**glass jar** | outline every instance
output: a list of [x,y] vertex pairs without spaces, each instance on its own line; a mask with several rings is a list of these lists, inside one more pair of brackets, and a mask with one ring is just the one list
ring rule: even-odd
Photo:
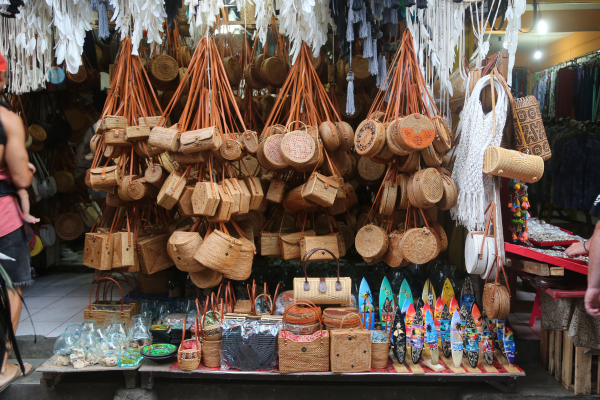
[[71,324],[66,327],[64,333],[74,335],[72,336],[76,339],[74,340],[78,339],[81,333],[81,330],[82,324]]
[[[95,333],[90,331],[84,331],[79,338],[76,343],[73,349],[73,353],[71,356],[75,353],[76,357],[71,357],[73,362],[74,367],[79,368],[75,365],[75,361],[79,362],[83,361],[87,365],[93,365],[99,363],[99,342]],[[81,350],[85,359],[81,360]],[[73,358],[77,359],[73,361]]]
[[76,341],[74,337],[71,333],[62,333],[57,339],[54,344],[53,351],[55,355],[62,356],[67,356],[71,354]]
[[122,352],[121,343],[117,339],[113,337],[114,338],[107,338],[100,343],[100,364],[105,367],[115,367],[118,365],[118,361]]
[[131,329],[131,334],[130,347],[135,348],[141,348],[146,346],[152,344],[152,339],[150,334],[143,322],[139,321],[134,324]]
[[94,320],[85,320],[82,324],[80,330],[81,334],[85,333],[86,332],[92,332],[96,330],[99,326],[97,322]]

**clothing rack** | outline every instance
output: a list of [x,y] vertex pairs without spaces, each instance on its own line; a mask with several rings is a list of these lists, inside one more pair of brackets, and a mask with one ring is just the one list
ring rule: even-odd
[[[542,73],[545,71],[550,70],[554,68],[561,68],[571,63],[575,63],[579,60],[583,58],[595,56],[600,56],[600,49],[599,49],[573,58],[563,62],[555,64],[540,71],[538,72]],[[585,60],[588,61],[590,60]]]

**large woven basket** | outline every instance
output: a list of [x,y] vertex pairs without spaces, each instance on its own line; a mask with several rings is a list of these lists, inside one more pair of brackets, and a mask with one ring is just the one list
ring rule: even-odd
[[368,224],[361,228],[355,238],[355,246],[358,253],[364,258],[378,258],[383,256],[387,250],[389,245],[389,241],[388,236],[385,230],[374,224]]
[[208,268],[198,272],[190,272],[189,275],[192,282],[198,287],[202,289],[212,288],[220,284],[223,278],[223,274]]
[[510,310],[510,296],[506,287],[498,283],[488,283],[484,285],[483,297],[482,299],[485,312],[490,319],[505,319],[508,317]]
[[74,240],[78,238],[83,233],[84,229],[84,223],[80,216],[76,213],[62,213],[56,220],[54,224],[55,231],[57,236],[63,240]]
[[428,262],[435,258],[438,254],[438,245],[434,235],[426,228],[414,228],[406,231],[401,240],[399,245],[405,260],[415,264],[423,264]]
[[539,156],[525,154],[512,150],[505,149],[500,147],[488,147],[485,151],[484,156],[483,173],[490,175],[498,176],[513,179],[528,183],[533,183],[540,180],[544,171],[544,160]]
[[364,156],[374,156],[382,150],[383,146],[385,146],[385,132],[383,124],[381,122],[374,120],[364,120],[358,127],[355,133],[354,141],[354,145],[357,153]]
[[457,195],[458,197],[457,189],[452,179],[446,175],[442,175],[443,190],[444,188],[442,199],[437,203],[437,207],[441,210],[448,210],[455,206],[457,202]]
[[280,142],[280,154],[284,161],[289,165],[293,167],[297,167],[302,166],[310,161],[313,157],[316,149],[316,145],[314,140],[306,129],[302,130],[298,130],[292,131],[284,135]]
[[220,368],[221,364],[220,352],[222,347],[222,340],[215,341],[211,341],[205,340],[203,344],[203,363],[206,367],[213,368]]
[[210,233],[197,250],[194,257],[199,263],[215,271],[222,273],[229,273],[234,269],[242,247],[242,242],[219,230],[215,230]]
[[194,255],[198,248],[202,244],[203,240],[198,232],[194,232],[174,231],[171,235],[168,241],[167,250],[168,253],[178,269],[187,272],[199,272],[207,267],[204,266],[194,259]]

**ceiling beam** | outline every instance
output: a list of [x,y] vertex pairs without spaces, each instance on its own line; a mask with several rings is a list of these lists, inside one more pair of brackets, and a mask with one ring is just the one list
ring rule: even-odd
[[[542,12],[542,16],[547,24],[549,32],[573,32],[596,31],[600,31],[600,8],[598,9],[588,9],[580,10],[576,9],[570,10],[548,10]],[[526,32],[531,29],[533,22],[533,11],[526,11],[523,15],[521,21],[522,30]],[[494,31],[494,33],[503,34],[506,30],[502,30]],[[498,18],[495,25],[499,27],[501,18]],[[538,33],[535,29],[530,33]],[[506,21],[503,27],[506,28]]]

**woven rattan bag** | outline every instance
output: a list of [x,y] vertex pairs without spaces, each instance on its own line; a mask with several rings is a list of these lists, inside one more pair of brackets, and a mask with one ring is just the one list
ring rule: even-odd
[[269,188],[266,195],[267,200],[274,203],[281,203],[285,194],[287,187],[286,181],[279,179],[272,179],[269,184]]
[[[305,125],[303,129],[290,131],[283,136],[280,143],[280,152],[283,159],[287,164],[295,168],[304,166],[306,164],[312,159],[316,150],[316,143]],[[292,124],[287,127],[290,128]]]
[[[340,373],[349,372],[368,372],[371,368],[371,334],[369,330],[365,329],[361,326],[360,328],[336,329],[330,331],[331,338],[330,359],[332,372]],[[353,314],[345,315],[340,323],[340,328],[345,319]]]
[[515,151],[493,146],[486,149],[484,155],[483,173],[491,175],[514,179],[528,183],[533,183],[540,180],[544,171],[544,162],[541,156],[534,155],[530,155]]
[[242,247],[242,242],[234,238],[227,233],[224,226],[221,227],[226,231],[216,230],[212,231],[199,247],[194,256],[199,263],[215,271],[222,273],[228,273],[234,269]]
[[[340,252],[339,239],[337,236],[328,235],[324,236],[303,236],[300,242],[300,256],[304,259],[307,254],[312,254],[311,261],[326,261],[336,259],[340,257]],[[322,249],[321,251],[313,252],[316,249]]]
[[143,271],[148,275],[161,271],[174,265],[174,263],[165,251],[168,242],[169,236],[167,233],[149,237],[140,240],[138,245],[140,260],[140,265]]
[[[351,303],[351,278],[348,277],[340,278],[339,273],[339,260],[332,252],[327,249],[322,248],[312,249],[312,252],[305,255],[302,259],[302,264],[305,278],[294,278],[294,300],[307,300],[317,304],[338,304],[347,305]],[[307,263],[316,252],[327,252],[335,259],[337,266],[337,278],[309,278],[306,271]]]
[[203,239],[198,232],[194,232],[174,231],[168,239],[167,252],[179,270],[187,272],[198,272],[206,268],[196,260],[193,258],[195,253],[202,243]]
[[[421,228],[417,227],[411,229],[407,229],[401,239],[399,245],[400,251],[406,261],[417,264],[422,264],[430,261],[438,255],[440,250],[435,236],[431,231],[425,218],[423,211],[421,210],[426,226]],[[415,223],[416,226],[416,215],[414,215]]]
[[358,127],[355,133],[354,140],[354,145],[357,153],[363,156],[369,157],[377,155],[382,150],[386,143],[386,138],[385,129],[382,123],[376,120],[364,120]]
[[84,250],[83,265],[99,270],[111,270],[112,266],[112,255],[114,239],[114,235],[103,234],[99,233],[86,233],[85,237]]
[[217,127],[213,126],[196,130],[184,132],[181,133],[179,151],[188,154],[208,150],[215,150],[220,148],[222,143],[222,137]]
[[396,137],[400,146],[408,151],[416,151],[421,150],[432,144],[436,134],[435,125],[428,117],[417,113],[402,118],[398,123],[399,127],[399,133]]
[[362,227],[357,234],[355,240],[355,246],[358,253],[365,259],[378,259],[384,256],[389,246],[389,239],[385,230],[374,224],[369,224]]
[[[322,329],[322,321],[320,312],[317,312],[317,307],[310,302],[296,301],[286,308],[283,315],[283,328],[278,337],[279,353],[279,369],[281,373],[306,372],[324,372],[329,371],[329,349],[330,345],[329,332]],[[312,310],[317,314],[320,330],[310,335],[297,335],[292,333],[286,329],[286,316],[288,316],[290,309],[298,308],[300,306],[304,306]]]
[[[176,205],[187,183],[187,174],[180,174],[174,171],[173,171],[166,180],[160,190],[158,196],[157,201],[158,205],[170,210]],[[189,172],[189,166],[188,169]]]
[[329,207],[334,204],[338,190],[340,187],[339,183],[335,180],[315,172],[310,177],[304,186],[302,192],[302,197],[306,200],[313,202],[324,207]]
[[120,172],[118,166],[107,166],[99,168],[95,168],[90,170],[90,179],[92,187],[97,189],[100,188],[114,186],[120,184]]
[[279,235],[279,241],[281,252],[281,258],[284,260],[289,260],[299,258],[301,257],[300,239],[304,236],[315,236],[315,233],[312,229],[307,231],[293,233],[283,234]]

